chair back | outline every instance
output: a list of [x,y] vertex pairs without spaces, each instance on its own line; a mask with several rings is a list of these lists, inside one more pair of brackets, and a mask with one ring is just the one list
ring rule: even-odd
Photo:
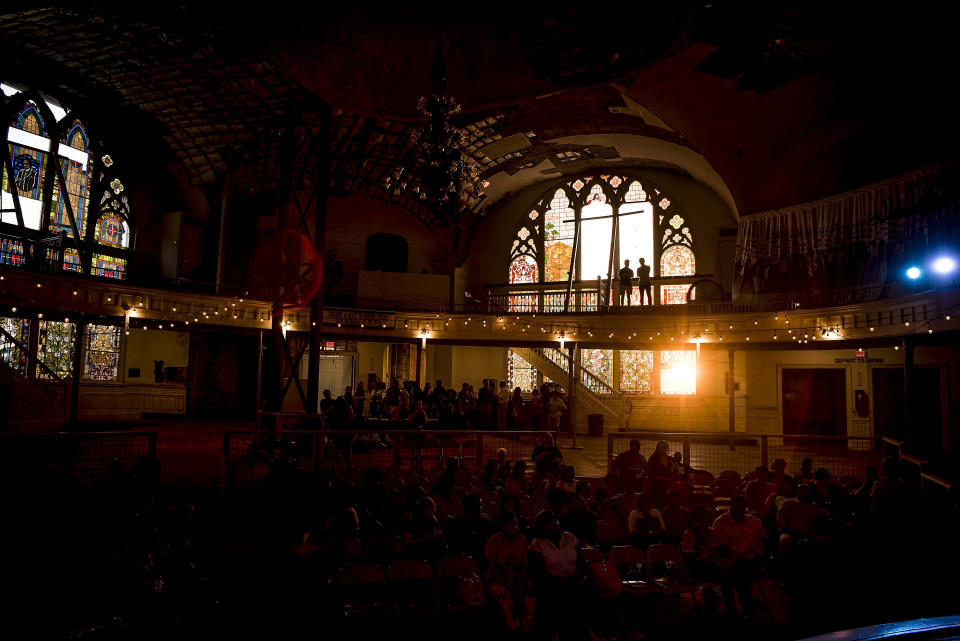
[[589,563],[602,562],[607,560],[604,554],[599,549],[586,547],[581,549],[580,552],[585,562]]
[[625,582],[641,582],[647,580],[647,573],[646,571],[647,561],[646,557],[641,549],[632,545],[612,546],[608,552],[608,557],[609,561],[617,566],[620,571],[622,577]]

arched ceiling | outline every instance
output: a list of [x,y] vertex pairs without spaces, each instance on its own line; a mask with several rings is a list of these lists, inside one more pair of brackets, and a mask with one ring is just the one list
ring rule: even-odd
[[953,81],[942,72],[953,65],[951,23],[935,5],[914,4],[908,9],[812,2],[714,0],[633,3],[628,6],[585,0],[576,4],[514,10],[494,4],[436,11],[376,7],[244,12],[224,3],[146,5],[112,4],[73,10],[43,8],[0,12],[0,50],[8,80],[31,84],[69,103],[115,111],[142,123],[172,151],[195,184],[213,184],[230,171],[234,188],[254,192],[275,190],[280,179],[279,136],[291,108],[303,116],[295,168],[306,183],[312,171],[311,143],[319,132],[318,100],[333,104],[330,181],[334,188],[398,201],[431,227],[445,221],[410,195],[394,198],[383,189],[383,178],[410,156],[417,98],[430,90],[431,62],[440,46],[448,65],[449,91],[464,107],[458,123],[469,132],[470,151],[491,184],[489,200],[473,208],[477,211],[527,184],[590,167],[652,164],[685,172],[711,186],[737,212],[745,214],[819,198],[953,156],[959,132],[949,99]]

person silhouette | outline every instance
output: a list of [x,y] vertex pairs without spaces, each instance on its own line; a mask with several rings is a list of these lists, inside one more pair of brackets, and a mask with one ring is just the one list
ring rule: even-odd
[[653,305],[650,276],[650,266],[645,264],[645,260],[642,256],[639,260],[639,265],[637,271],[640,304],[643,305],[644,295],[646,293],[647,305]]

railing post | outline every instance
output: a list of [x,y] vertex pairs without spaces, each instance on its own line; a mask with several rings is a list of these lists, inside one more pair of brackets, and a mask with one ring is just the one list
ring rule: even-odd
[[607,439],[607,460],[608,466],[607,471],[609,474],[612,470],[612,463],[614,458],[613,449],[613,434],[608,432]]
[[765,434],[760,437],[761,443],[760,442],[761,464],[764,468],[768,466],[769,457],[768,442],[768,438]]
[[682,445],[682,451],[683,459],[689,467],[691,464],[691,443],[689,438],[685,438]]

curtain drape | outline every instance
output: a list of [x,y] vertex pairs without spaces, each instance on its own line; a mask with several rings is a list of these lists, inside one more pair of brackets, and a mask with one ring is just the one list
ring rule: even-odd
[[900,279],[899,267],[941,247],[956,246],[960,221],[960,199],[957,188],[960,171],[952,164],[928,167],[881,182],[817,201],[742,217],[739,222],[733,289],[734,300],[745,300],[756,295],[787,294],[794,300],[817,306],[861,302],[886,295],[887,285]]

